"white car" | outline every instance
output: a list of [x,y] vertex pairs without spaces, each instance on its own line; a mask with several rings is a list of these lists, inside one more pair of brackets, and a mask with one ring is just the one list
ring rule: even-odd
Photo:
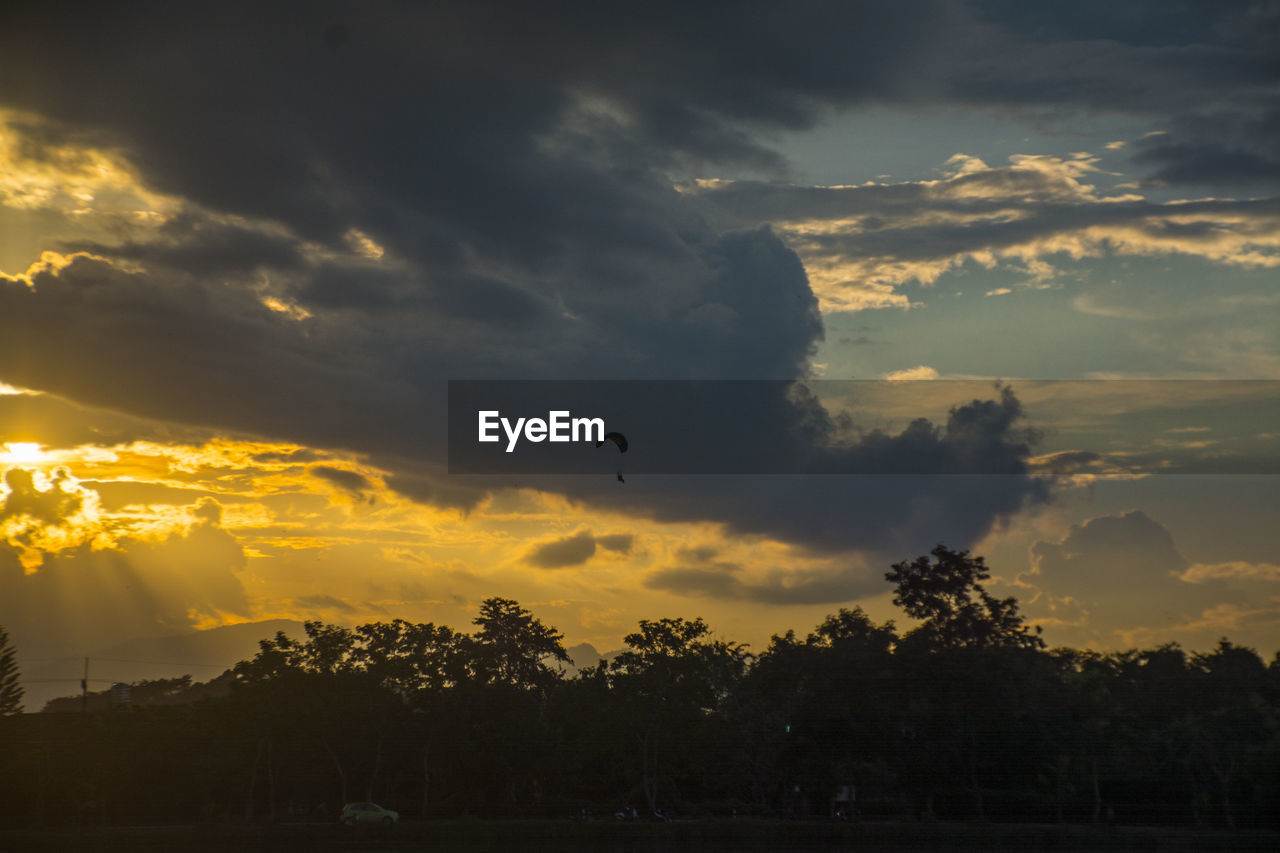
[[399,813],[370,802],[357,802],[345,805],[339,818],[342,823],[351,826],[362,824],[374,824],[386,826],[396,823],[399,819]]

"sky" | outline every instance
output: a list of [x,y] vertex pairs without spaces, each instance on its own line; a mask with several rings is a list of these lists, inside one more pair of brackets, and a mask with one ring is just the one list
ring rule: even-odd
[[[884,571],[943,542],[987,557],[993,592],[1016,596],[1050,643],[1118,650],[1173,641],[1204,650],[1224,635],[1271,656],[1280,646],[1280,6],[1273,2],[991,3],[247,3],[26,5],[0,17],[0,620],[26,662],[80,655],[132,640],[276,619],[358,623],[402,618],[466,628],[487,596],[514,598],[575,642],[613,650],[640,619],[703,616],[719,635],[764,649],[773,633],[808,630],[841,606],[899,620]],[[733,432],[765,469],[815,445],[843,476],[725,474],[480,478],[448,472],[447,382],[474,380],[768,380],[811,390],[772,397]]]

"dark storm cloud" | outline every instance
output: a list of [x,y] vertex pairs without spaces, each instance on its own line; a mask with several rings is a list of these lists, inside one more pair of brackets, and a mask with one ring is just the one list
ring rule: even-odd
[[[130,150],[153,184],[214,209],[284,221],[309,237],[334,242],[355,220],[378,231],[383,240],[438,266],[457,266],[470,248],[531,264],[557,255],[568,232],[598,243],[676,244],[669,229],[649,215],[663,193],[642,171],[687,157],[769,163],[778,159],[749,135],[756,126],[806,127],[827,107],[872,101],[926,104],[953,99],[994,106],[1196,113],[1240,92],[1274,84],[1277,64],[1264,33],[1275,22],[1252,7],[1227,3],[1193,10],[1152,7],[1137,38],[1131,15],[1099,9],[1083,24],[1065,9],[1028,12],[1022,4],[860,4],[811,2],[773,6],[655,3],[618,10],[590,4],[458,4],[428,8],[364,8],[342,4],[102,5],[81,12],[73,25],[47,5],[12,14],[2,60],[8,101]],[[577,103],[594,97],[611,109],[565,121]],[[336,21],[351,37],[339,51],[324,44]]]
[[720,564],[713,567],[687,566],[676,566],[655,571],[645,578],[645,585],[650,588],[679,594],[721,599],[739,599],[745,597],[747,588],[736,575],[741,568],[732,564]]
[[1136,162],[1154,169],[1148,179],[1155,184],[1254,186],[1263,181],[1272,192],[1280,176],[1275,150],[1280,148],[1275,87],[1280,78],[1280,7],[1273,3],[1240,2],[1171,4],[1154,0],[1118,4],[1102,0],[1064,4],[1024,3],[1013,0],[982,0],[972,5],[975,19],[991,29],[983,55],[954,77],[953,96],[978,104],[995,104],[1041,112],[1043,119],[1054,120],[1039,108],[1051,105],[1071,111],[1105,110],[1150,118],[1168,134],[1139,141]]
[[1189,565],[1177,548],[1168,529],[1139,509],[1115,516],[1101,516],[1072,527],[1060,542],[1037,542],[1031,549],[1032,573],[1023,578],[1050,595],[1071,599],[1089,616],[1089,624],[1102,636],[1108,628],[1130,629],[1172,626],[1219,603],[1243,601],[1240,595],[1218,579],[1194,584],[1179,579]]
[[296,242],[246,226],[216,221],[188,212],[176,216],[159,228],[156,234],[146,241],[130,240],[108,245],[85,241],[65,244],[65,250],[109,255],[116,259],[163,267],[181,272],[195,270],[208,277],[248,272],[260,268],[287,269],[303,266],[303,256]]
[[525,558],[526,562],[541,568],[562,568],[585,563],[596,554],[597,541],[591,531],[582,531],[568,537],[539,544],[530,550]]
[[676,550],[675,555],[678,561],[693,563],[709,563],[719,554],[718,549],[711,546],[682,546]]
[[1025,3],[1018,0],[978,0],[973,6],[978,17],[1033,43],[1060,41],[1089,41],[1104,39],[1125,45],[1152,47],[1195,43],[1227,34],[1215,31],[1242,13],[1248,14],[1247,3],[1189,3],[1169,4],[1160,0],[1134,0],[1121,4],[1103,0],[1076,0],[1069,5]]
[[[567,483],[552,481],[556,488],[581,499],[667,522],[700,517],[721,522],[736,536],[771,536],[800,544],[817,555],[857,548],[893,560],[915,555],[938,541],[972,543],[1027,504],[1047,500],[1047,484],[1030,476],[1028,462],[1034,437],[1022,424],[1022,409],[1014,393],[1006,387],[993,399],[973,401],[953,407],[944,425],[918,419],[898,434],[869,431],[841,444],[827,445],[840,427],[819,408],[811,412],[810,432],[774,431],[768,417],[744,421],[732,440],[760,456],[759,464],[800,454],[819,455],[825,463],[807,470],[821,470],[830,476],[687,476],[675,480],[637,475],[618,485],[607,478],[573,478]],[[780,585],[776,595],[831,601],[846,600],[859,582],[856,574],[830,579],[817,575],[801,591]],[[736,585],[706,575],[702,565],[690,578],[734,590]],[[677,556],[682,563],[702,563],[715,555],[692,551]]]
[[383,446],[410,445],[409,437],[393,438],[395,422],[424,421],[426,413],[412,387],[396,377],[363,375],[340,360],[332,348],[346,339],[346,333],[308,335],[299,324],[263,306],[249,287],[227,287],[216,282],[147,271],[125,271],[98,259],[79,257],[59,272],[47,271],[33,276],[33,287],[0,281],[0,316],[5,317],[5,334],[0,337],[0,370],[11,383],[46,389],[82,402],[160,419],[275,436],[295,435],[319,444],[347,445],[361,433]]
[[52,447],[70,447],[92,443],[102,445],[126,444],[136,440],[169,441],[198,444],[213,437],[212,431],[198,428],[188,428],[134,416],[111,410],[86,406],[52,394],[0,394],[0,440],[37,442]]
[[[1113,3],[1101,0],[1065,5],[1020,3],[1007,0],[985,0],[976,6],[977,16],[1014,38],[1016,54],[1003,54],[1001,61],[1024,65],[1029,73],[1007,75],[1033,92],[1039,87],[1049,98],[1058,92],[1083,106],[1112,104],[1122,111],[1164,119],[1163,134],[1138,141],[1136,162],[1153,168],[1150,183],[1255,187],[1262,181],[1271,192],[1280,180],[1280,113],[1274,87],[1280,79],[1280,6],[1274,3],[1239,2],[1171,4],[1160,2]],[[1072,54],[1089,62],[1059,63]]]
[[1155,167],[1147,182],[1158,185],[1223,185],[1257,191],[1260,187],[1273,191],[1280,182],[1280,111],[1280,99],[1272,99],[1268,108],[1254,112],[1220,112],[1176,118],[1165,133],[1149,136],[1139,141],[1136,151],[1137,162]]
[[[1275,60],[1227,24],[1245,14],[1232,7],[1194,44],[1178,39],[1111,40],[1024,18],[1006,27],[1007,11],[930,2],[868,5],[818,2],[744,8],[738,3],[646,3],[619,13],[604,4],[452,4],[428,7],[337,4],[97,4],[68,15],[50,5],[27,4],[0,26],[0,104],[32,116],[18,128],[32,158],[89,146],[110,148],[132,163],[149,188],[180,198],[185,213],[157,231],[132,229],[116,244],[81,244],[95,255],[21,281],[0,281],[0,378],[84,402],[168,421],[357,450],[390,473],[389,486],[424,500],[472,507],[486,487],[444,478],[441,411],[445,378],[793,378],[805,376],[823,324],[799,258],[759,219],[726,225],[670,184],[702,164],[776,171],[784,165],[757,132],[809,127],[830,109],[869,103],[967,103],[1014,110],[1202,111],[1266,83]],[[825,549],[861,546],[917,550],[922,535],[964,545],[1038,493],[1024,469],[1005,401],[962,407],[947,425],[861,445],[864,454],[917,450],[1007,462],[1008,476],[972,482],[939,479],[921,456],[921,477],[879,482],[682,482],[675,490],[628,483],[626,490],[576,486],[569,493],[658,518],[723,520],[734,532],[781,536]],[[937,226],[911,235],[939,246],[961,246],[968,238]],[[992,240],[1027,239],[1037,225],[1006,221]],[[351,248],[355,231],[385,250],[380,262]],[[858,250],[881,252],[872,233]],[[996,175],[1013,186],[1026,175]]]
[[746,597],[750,590],[739,577],[742,568],[738,564],[717,559],[719,550],[709,546],[685,547],[675,549],[675,563],[652,572],[643,580],[647,587],[679,594],[722,599],[738,599]]
[[1104,109],[1143,115],[1194,113],[1235,98],[1243,100],[1271,89],[1280,68],[1275,48],[1280,42],[1280,12],[1274,4],[1243,2],[1169,4],[1151,0],[1120,4],[1097,0],[1068,4],[1030,4],[1004,0],[980,0],[970,5],[978,29],[986,29],[985,38],[967,32],[971,65],[953,76],[954,92],[975,102],[1076,107],[1081,110]]
[[1176,548],[1172,536],[1165,527],[1141,511],[1136,510],[1117,516],[1102,516],[1072,528],[1060,543],[1039,542],[1032,548],[1032,559],[1045,583],[1060,587],[1094,591],[1105,589],[1110,597],[1117,593],[1141,595],[1149,591],[1152,585],[1170,582],[1188,566]]
[[634,537],[630,534],[608,534],[601,536],[597,536],[596,541],[597,545],[606,550],[622,554],[630,554],[634,545]]
[[724,600],[739,600],[778,605],[836,604],[862,598],[883,592],[883,572],[856,570],[826,571],[803,570],[773,573],[761,581],[747,581],[737,576],[737,567],[727,565],[720,568],[676,567],[656,571],[645,579],[645,585],[650,588],[685,595]]
[[359,495],[371,489],[373,485],[368,478],[357,472],[317,464],[309,469],[311,474],[355,495]]
[[288,463],[303,464],[315,461],[321,458],[321,454],[305,448],[288,451],[274,451],[255,454],[250,458],[257,463]]
[[[3,62],[10,103],[96,130],[102,140],[129,150],[152,184],[213,209],[286,222],[309,238],[333,242],[356,220],[375,227],[385,242],[439,266],[457,266],[470,247],[529,264],[554,256],[569,232],[602,243],[674,244],[668,228],[644,210],[657,185],[641,174],[609,173],[538,148],[538,139],[555,132],[574,97],[589,90],[620,102],[627,116],[625,149],[596,154],[642,168],[680,156],[772,159],[735,124],[740,120],[801,125],[811,122],[822,98],[868,93],[918,64],[911,58],[944,32],[947,15],[933,3],[925,16],[909,5],[870,12],[810,6],[739,17],[726,34],[724,8],[645,5],[623,21],[601,8],[575,4],[480,4],[438,9],[369,10],[342,6],[221,4],[201,7],[98,7],[67,29],[63,16],[29,10],[13,20]],[[331,16],[342,16],[354,38],[339,52],[325,48],[322,35]],[[780,32],[806,33],[805,40],[779,38]],[[630,197],[627,205],[612,205],[621,190]],[[760,50],[771,51],[772,62],[759,63]],[[834,12],[839,20],[813,27]]]
[[[385,375],[367,380],[341,361],[344,353],[328,341],[352,339],[359,332],[284,319],[245,294],[219,286],[220,303],[199,283],[170,284],[90,258],[78,258],[63,270],[36,274],[33,288],[15,284],[0,291],[0,307],[22,320],[0,345],[0,356],[23,385],[52,384],[64,394],[166,417],[363,450],[393,473],[387,484],[423,500],[467,506],[475,504],[485,486],[444,480],[431,461],[442,457],[435,417],[423,396],[397,392],[393,372],[404,365],[385,360]],[[957,408],[945,428],[919,421],[897,437],[873,432],[831,458],[832,470],[966,474],[1009,473],[968,486],[921,477],[872,484],[757,480],[746,484],[681,481],[676,489],[642,482],[625,491],[602,491],[589,484],[554,485],[572,495],[665,520],[705,518],[724,522],[737,532],[778,536],[823,550],[857,547],[919,548],[922,536],[966,543],[1039,493],[1024,464],[1029,451],[1016,424],[1021,409],[1008,393],[1001,401],[979,401]],[[705,285],[706,306],[722,306],[730,321],[683,323],[660,330],[672,347],[701,355],[697,368],[727,376],[793,372],[819,327],[803,274],[794,258],[767,231],[729,236],[715,253],[716,273]],[[805,452],[806,441],[826,437],[835,427],[816,403],[781,398],[735,432],[735,441],[765,460]],[[762,331],[751,337],[731,320],[744,317]],[[53,340],[42,333],[56,318],[66,335]],[[803,426],[780,440],[779,425]],[[113,349],[101,350],[103,339],[116,341]],[[708,345],[718,334],[723,349]],[[155,395],[158,380],[168,391]]]
[[807,569],[787,572],[773,571],[758,579],[744,578],[741,565],[715,559],[716,551],[704,548],[690,549],[686,548],[676,551],[676,564],[656,570],[645,577],[644,584],[649,588],[684,595],[724,600],[742,600],[768,604],[829,604],[847,601],[882,591],[883,581],[881,574],[855,569]]

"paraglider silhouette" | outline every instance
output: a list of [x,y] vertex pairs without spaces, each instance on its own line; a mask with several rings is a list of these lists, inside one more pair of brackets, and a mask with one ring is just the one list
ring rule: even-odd
[[[608,432],[594,445],[598,448],[604,445],[606,441],[612,441],[618,448],[621,453],[626,453],[628,449],[628,442],[625,436],[618,432]],[[617,471],[617,481],[621,483],[626,483],[621,471]]]
[[602,446],[607,441],[611,441],[616,444],[621,453],[626,453],[628,449],[628,442],[625,436],[618,432],[607,432],[602,439],[594,444],[598,448]]

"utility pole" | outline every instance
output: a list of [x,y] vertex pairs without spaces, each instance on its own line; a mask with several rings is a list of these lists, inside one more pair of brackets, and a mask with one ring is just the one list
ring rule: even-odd
[[81,681],[82,695],[82,714],[87,713],[87,690],[89,663],[89,658],[85,656],[84,663],[84,670],[83,677]]

